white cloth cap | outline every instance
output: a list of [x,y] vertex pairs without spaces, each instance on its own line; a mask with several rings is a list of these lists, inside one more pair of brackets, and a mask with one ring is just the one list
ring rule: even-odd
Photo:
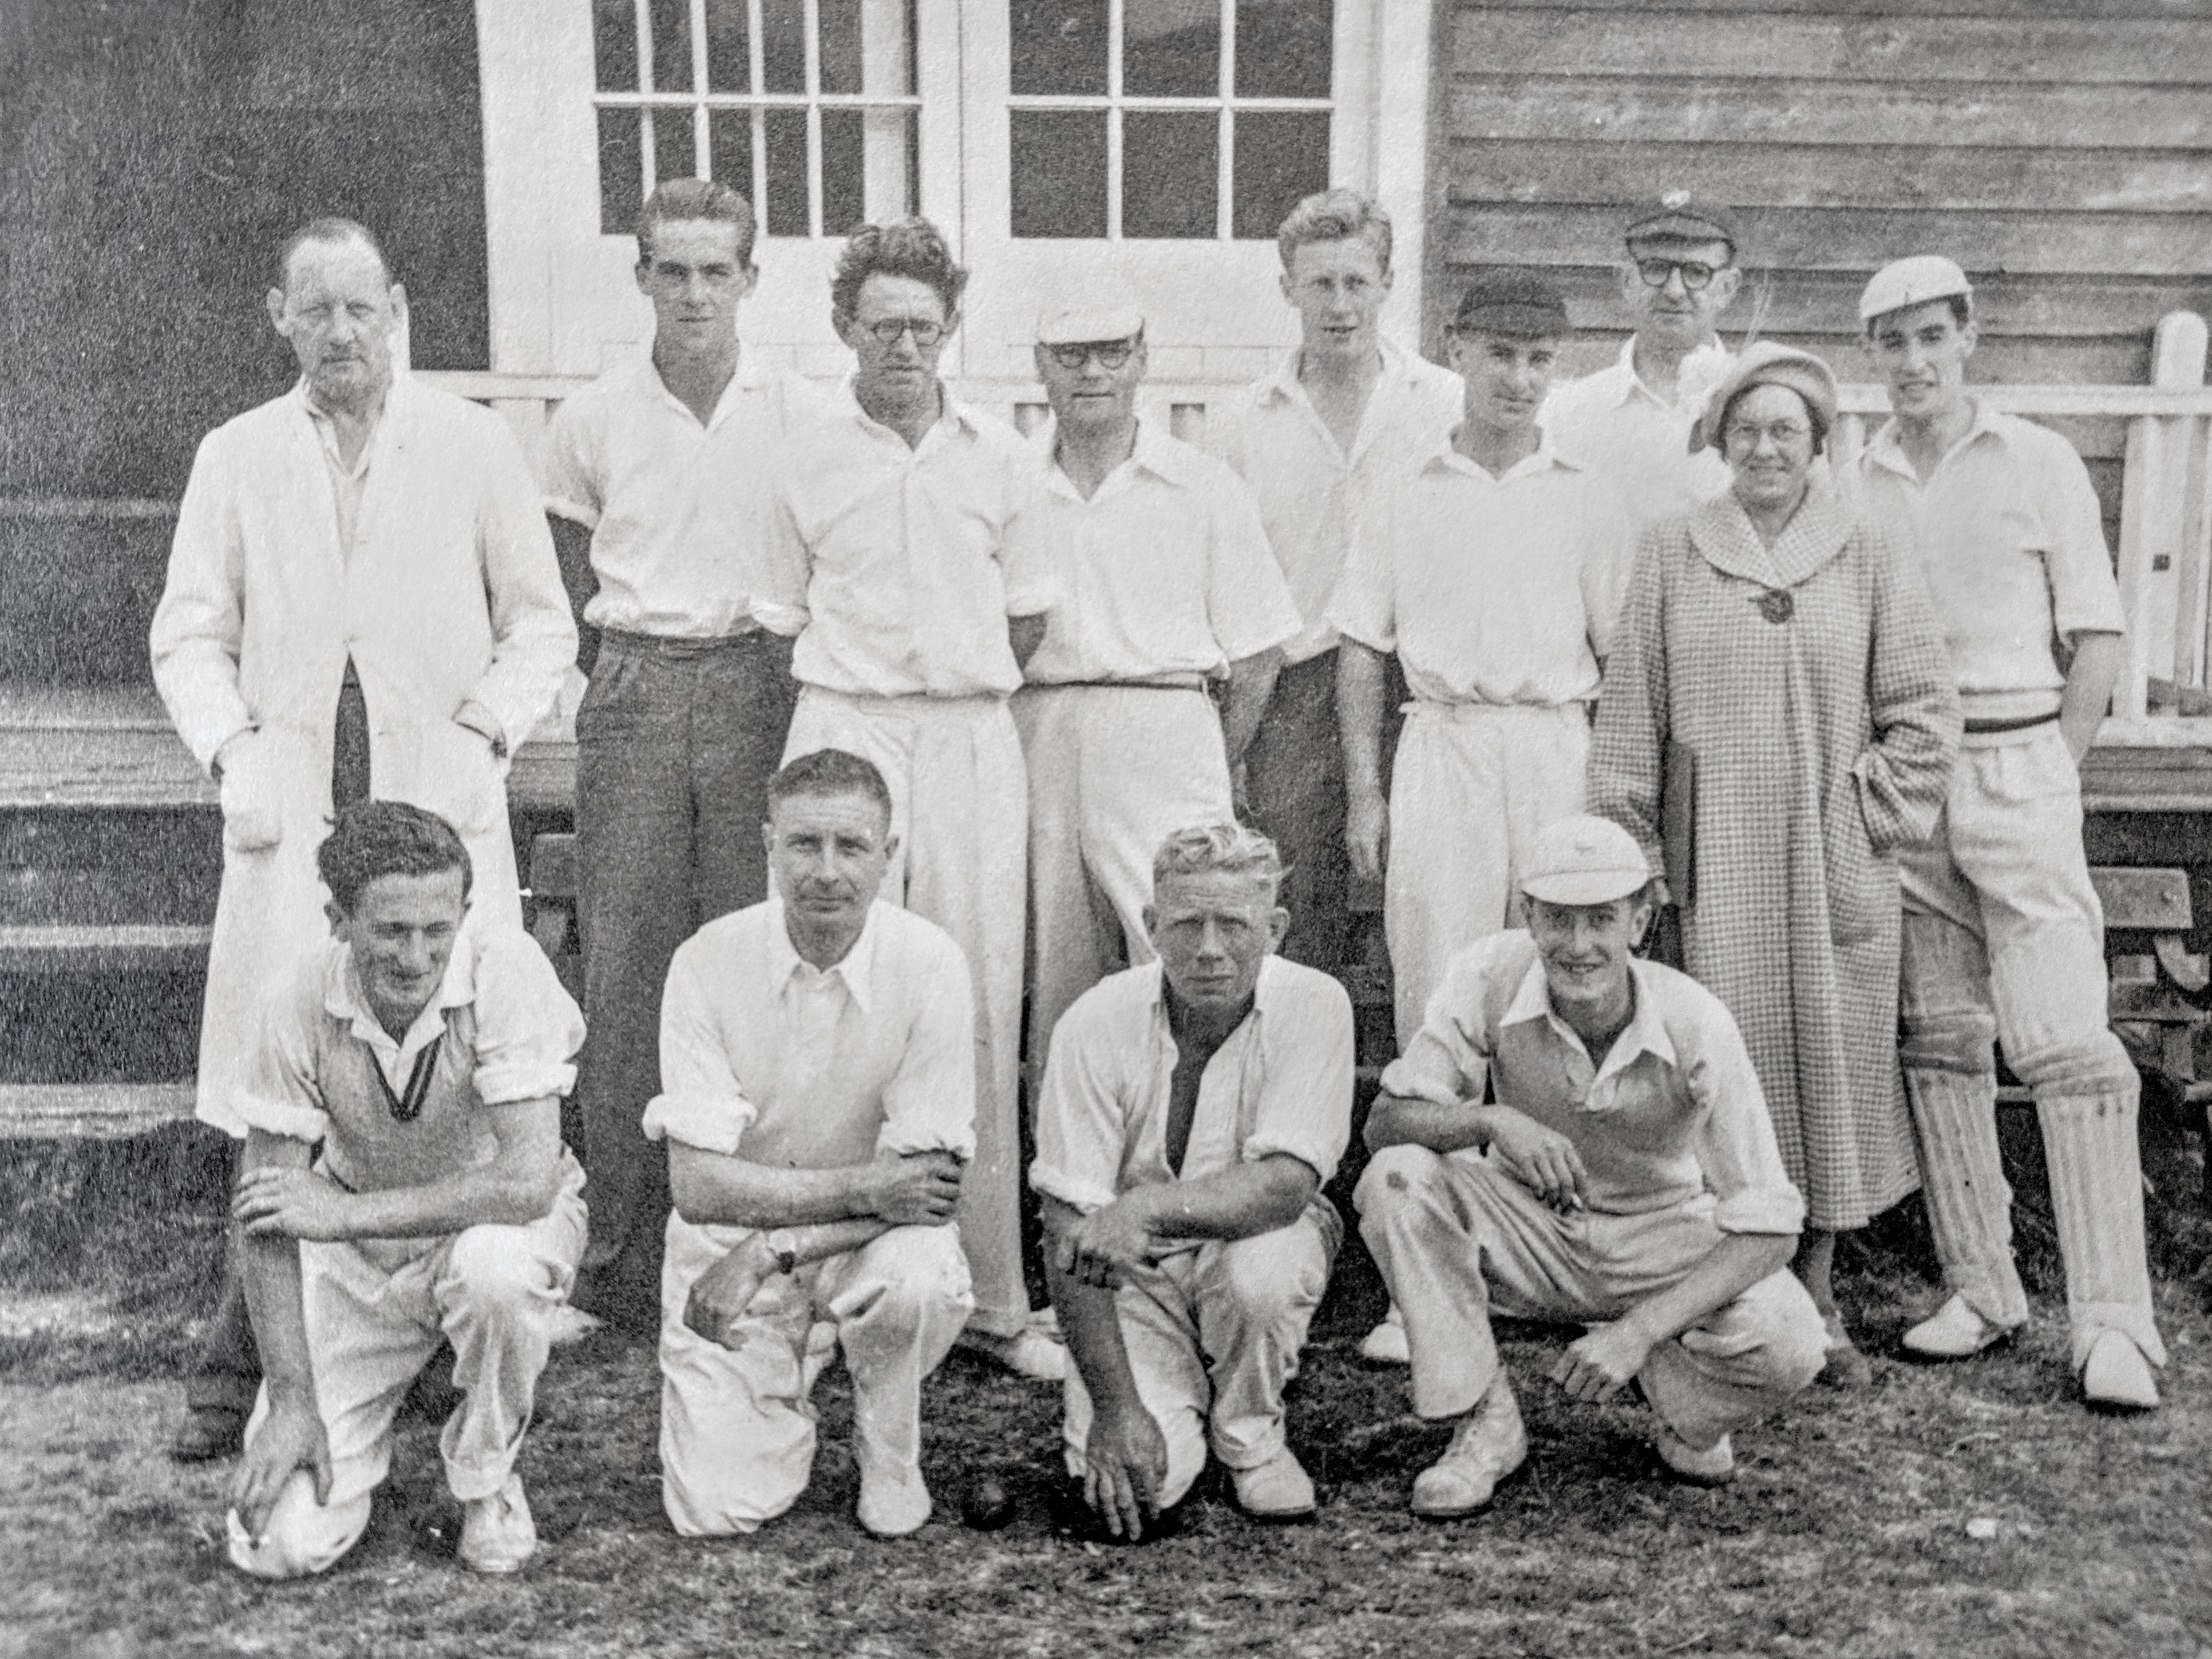
[[1547,902],[1568,905],[1601,904],[1627,896],[1641,890],[1650,879],[1650,867],[1637,842],[1625,829],[1609,820],[1589,814],[1576,814],[1553,822],[1536,836],[1520,884],[1524,896]]
[[1962,269],[1950,258],[1939,255],[1918,255],[1894,261],[1878,270],[1869,283],[1859,301],[1858,313],[1862,322],[1868,322],[1892,312],[1954,296],[1972,296],[1972,288]]

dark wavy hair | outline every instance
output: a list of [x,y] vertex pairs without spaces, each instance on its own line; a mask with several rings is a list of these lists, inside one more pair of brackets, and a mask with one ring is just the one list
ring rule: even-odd
[[462,895],[465,901],[472,883],[472,863],[463,841],[446,819],[423,808],[395,800],[365,800],[349,805],[337,813],[332,830],[316,850],[318,870],[338,908],[350,915],[368,884],[387,875],[433,875],[457,867],[462,873]]
[[842,319],[855,316],[860,290],[868,276],[878,274],[908,278],[926,283],[938,293],[949,319],[957,307],[969,274],[955,262],[943,234],[926,218],[910,217],[881,226],[863,225],[852,234],[841,254],[832,283],[833,315]]

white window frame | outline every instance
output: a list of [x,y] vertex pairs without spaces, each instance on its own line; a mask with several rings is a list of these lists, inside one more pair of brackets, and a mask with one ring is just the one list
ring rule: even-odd
[[[1234,117],[1241,113],[1290,112],[1324,113],[1330,117],[1333,155],[1338,112],[1336,85],[1343,68],[1334,50],[1331,54],[1331,95],[1325,98],[1244,96],[1235,92],[1237,0],[1217,0],[1220,45],[1216,92],[1210,96],[1130,94],[1124,90],[1125,19],[1128,0],[1108,0],[1107,90],[1104,94],[1010,93],[1004,101],[1007,115],[1030,111],[1106,112],[1106,241],[1122,242],[1123,158],[1123,122],[1127,112],[1182,112],[1217,113],[1216,222],[1212,238],[1142,239],[1189,242],[1234,240]],[[1331,14],[1362,5],[1364,0],[1334,0]]]

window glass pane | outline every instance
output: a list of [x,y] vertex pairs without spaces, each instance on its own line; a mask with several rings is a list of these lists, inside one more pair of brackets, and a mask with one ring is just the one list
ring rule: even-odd
[[1015,94],[1104,95],[1107,91],[1108,0],[1009,0],[1011,37],[1011,91]]
[[914,112],[908,110],[823,109],[821,118],[823,153],[823,234],[842,237],[862,222],[883,223],[915,212]]
[[808,236],[811,233],[808,208],[806,112],[802,108],[772,108],[764,112],[767,200],[763,216],[766,234],[775,236]]
[[697,161],[693,116],[690,107],[662,106],[647,111],[653,136],[656,184],[696,175]]
[[1218,116],[1211,112],[1130,112],[1124,115],[1123,150],[1122,235],[1126,238],[1211,238],[1216,235]]
[[633,108],[601,109],[597,112],[601,234],[626,234],[633,232],[641,204],[641,159],[639,112]]
[[1332,96],[1333,0],[1237,0],[1235,91],[1240,96],[1327,98]]
[[651,20],[653,89],[690,92],[693,88],[689,0],[648,0]]
[[776,93],[803,93],[807,90],[805,76],[805,26],[802,0],[763,0],[763,90]]
[[599,90],[632,91],[638,88],[636,0],[595,0],[593,13],[596,83]]
[[821,90],[827,93],[906,95],[913,90],[911,10],[908,0],[819,0]]
[[1328,187],[1330,116],[1327,112],[1245,112],[1233,115],[1232,234],[1238,239],[1272,240],[1283,220],[1303,197]]
[[746,0],[708,0],[706,13],[706,46],[708,85],[712,91],[743,93],[751,91],[749,52],[749,18]]
[[750,203],[754,196],[752,112],[745,110],[714,110],[709,113],[710,177],[738,191]]
[[1220,8],[1218,0],[1126,0],[1123,56],[1124,92],[1135,96],[1213,96],[1218,93],[1220,41]]
[[1011,233],[1014,237],[1102,239],[1107,234],[1107,111],[1010,111],[1012,155],[1016,158],[1010,183]]

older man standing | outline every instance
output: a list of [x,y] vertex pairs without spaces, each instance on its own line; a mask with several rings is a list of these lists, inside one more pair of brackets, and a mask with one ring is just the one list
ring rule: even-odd
[[962,1189],[961,1235],[974,1274],[976,1311],[965,1340],[1023,1376],[1057,1382],[1066,1364],[1060,1342],[1032,1318],[1020,1260],[1018,1084],[1028,792],[1021,744],[1006,700],[1022,679],[1018,657],[1037,640],[1050,593],[1010,556],[1007,529],[1032,485],[1027,456],[1012,429],[953,398],[937,374],[968,276],[934,226],[917,218],[855,231],[832,280],[832,321],[855,358],[855,370],[829,418],[796,433],[769,461],[779,480],[763,533],[776,574],[763,620],[799,635],[792,664],[801,689],[786,750],[787,758],[834,746],[866,757],[890,787],[895,843],[884,878],[885,896],[942,927],[965,951],[976,991],[976,1155]]
[[1457,377],[1383,335],[1377,319],[1393,286],[1391,221],[1367,196],[1334,189],[1304,199],[1278,229],[1282,293],[1298,315],[1301,339],[1273,372],[1209,416],[1206,444],[1253,488],[1267,538],[1300,611],[1302,629],[1283,648],[1283,665],[1245,756],[1246,796],[1254,816],[1283,850],[1288,865],[1283,896],[1291,921],[1281,950],[1291,959],[1328,969],[1341,964],[1349,944],[1345,777],[1335,702],[1337,633],[1324,614],[1366,501],[1387,473],[1415,465],[1456,423],[1463,390]]
[[970,1154],[976,1073],[969,972],[959,946],[920,915],[876,899],[897,848],[890,790],[874,766],[833,748],[809,751],[771,780],[765,840],[775,897],[710,923],[676,953],[663,1006],[662,1094],[647,1109],[646,1133],[668,1139],[674,1200],[663,1281],[661,1453],[665,1508],[684,1535],[751,1532],[789,1507],[811,1477],[816,1415],[806,1399],[820,1366],[808,1340],[817,1321],[833,1323],[854,1384],[860,1522],[876,1536],[899,1536],[923,1526],[932,1509],[920,1468],[920,1383],[950,1349],[974,1304],[953,1216]]
[[[302,371],[294,390],[224,424],[202,442],[181,507],[165,589],[150,630],[154,678],[180,737],[221,786],[225,866],[211,948],[198,1076],[198,1115],[237,1137],[246,1131],[236,1110],[267,994],[320,936],[323,894],[313,848],[333,809],[373,794],[434,810],[463,836],[476,872],[472,919],[520,924],[520,908],[504,787],[508,757],[550,706],[577,644],[534,481],[508,427],[495,413],[394,374],[393,349],[405,298],[372,235],[351,221],[322,218],[297,231],[281,252],[267,314]],[[218,1455],[234,1449],[258,1368],[234,1282],[186,1393],[193,1411],[174,1449],[181,1457]]]
[[[1232,817],[1231,781],[1269,698],[1283,644],[1297,633],[1300,617],[1271,553],[1251,490],[1221,463],[1137,416],[1134,400],[1147,367],[1143,313],[1126,295],[1109,293],[1049,307],[1040,319],[1035,358],[1054,418],[1032,441],[1039,488],[1011,532],[1017,562],[1048,582],[1053,605],[1014,708],[1029,764],[1032,964],[1030,1075],[1041,1079],[1054,1024],[1077,997],[1117,966],[1149,960],[1152,948],[1141,916],[1149,900],[1151,859],[1162,837],[1179,826]],[[1207,689],[1222,686],[1218,712]]]
[[1635,331],[1612,366],[1554,387],[1542,411],[1542,425],[1558,449],[1612,482],[1638,526],[1680,514],[1729,487],[1728,470],[1711,452],[1692,453],[1688,437],[1711,391],[1727,374],[1732,361],[1717,332],[1717,320],[1740,289],[1739,233],[1728,210],[1677,191],[1633,211],[1626,228],[1626,256],[1618,273],[1619,298]]
[[1994,1037],[2037,1103],[2067,1284],[2074,1368],[2088,1401],[2144,1409],[2159,1402],[2153,1368],[2166,1358],[2150,1302],[2136,1121],[2141,1082],[2108,1021],[2101,909],[2085,864],[2079,766],[2105,716],[2124,659],[2124,616],[2087,471],[2063,436],[1988,407],[1966,391],[1965,368],[1978,341],[1970,283],[1955,262],[1931,254],[1894,262],[1873,276],[1858,306],[1870,350],[1887,384],[1894,416],[1868,443],[1858,472],[1868,512],[1917,544],[1947,639],[1965,717],[1964,744],[1932,843],[1904,851],[1900,1006],[1905,1073],[1937,1252],[1951,1295],[1936,1314],[1905,1334],[1906,1350],[1933,1359],[1964,1358],[2023,1325],[2029,1311],[2011,1255],[2009,1205],[1995,1125]]
[[1456,957],[1416,1040],[1387,1070],[1365,1134],[1375,1153],[1356,1194],[1364,1237],[1405,1316],[1415,1413],[1455,1425],[1447,1451],[1413,1484],[1413,1512],[1443,1520],[1476,1512],[1526,1458],[1527,1435],[1491,1330],[1490,1313],[1587,1323],[1551,1374],[1571,1398],[1598,1404],[1635,1382],[1656,1417],[1656,1449],[1678,1478],[1712,1485],[1733,1474],[1732,1431],[1775,1410],[1820,1370],[1826,1335],[1809,1295],[1787,1270],[1805,1206],[1786,1176],[1750,1058],[1725,1007],[1684,974],[1631,955],[1652,917],[1650,870],[1633,838],[1610,822],[1577,814],[1546,828],[1522,866],[1530,927],[1492,935]]
[[582,615],[598,649],[579,714],[576,810],[587,1038],[578,1082],[592,1184],[592,1240],[578,1304],[638,1329],[654,1325],[660,1236],[668,1209],[665,1161],[640,1132],[644,1106],[656,1093],[659,995],[674,950],[708,920],[763,899],[767,874],[758,834],[768,781],[781,758],[794,697],[788,638],[764,628],[754,613],[769,589],[757,506],[770,487],[765,454],[821,401],[801,381],[740,349],[735,313],[757,282],[750,205],[726,185],[689,178],[659,185],[641,211],[635,281],[655,312],[652,346],[562,404],[551,422],[545,492],[556,546],[573,584],[597,584]]
[[1321,1192],[1349,1139],[1354,1046],[1350,999],[1334,978],[1273,955],[1289,920],[1277,901],[1282,866],[1272,843],[1254,830],[1225,823],[1176,830],[1158,848],[1145,923],[1159,959],[1105,979],[1075,1002],[1056,1028],[1042,1099],[1031,1182],[1044,1197],[1054,1293],[1076,1364],[1066,1382],[1066,1465],[1109,1533],[1134,1541],[1190,1489],[1212,1450],[1230,1470],[1239,1503],[1257,1520],[1290,1520],[1314,1512],[1314,1487],[1285,1438],[1283,1399],[1341,1237],[1341,1221]]

